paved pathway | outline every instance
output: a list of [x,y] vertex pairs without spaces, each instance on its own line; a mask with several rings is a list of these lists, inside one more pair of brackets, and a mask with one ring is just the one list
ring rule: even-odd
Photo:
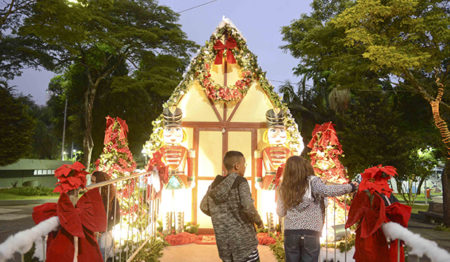
[[[218,253],[216,245],[209,245],[187,244],[188,245],[171,246],[164,248],[163,256],[160,261],[163,262],[173,262],[177,261],[190,262],[221,262]],[[258,249],[261,261],[262,262],[277,262],[272,252],[268,246],[259,245]]]
[[31,217],[33,207],[43,203],[50,202],[56,202],[56,199],[51,199],[47,200],[4,200],[0,201],[0,244],[9,236],[15,233],[34,226],[34,223]]
[[[31,215],[33,207],[46,202],[57,202],[54,198],[53,200],[20,200],[0,201],[0,244],[9,236],[19,231],[30,228],[34,225]],[[172,246],[165,248],[163,257],[161,261],[165,262],[180,261],[192,262],[211,261],[220,261],[218,255],[216,245],[206,245],[188,244],[190,245]],[[413,218],[410,220],[409,229],[415,233],[419,234],[423,237],[436,242],[440,247],[445,249],[450,252],[450,232],[432,230],[436,224],[425,223]],[[269,262],[276,261],[269,247],[265,246],[259,246],[259,250],[262,262]],[[410,261],[419,261],[423,262],[430,261],[425,257],[420,260],[411,257]]]

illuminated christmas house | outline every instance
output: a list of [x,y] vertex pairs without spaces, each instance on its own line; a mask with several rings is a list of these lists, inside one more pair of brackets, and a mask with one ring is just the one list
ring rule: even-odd
[[[258,209],[266,210],[268,206],[275,207],[275,198],[270,196],[270,204],[262,200],[262,191],[269,190],[273,191],[276,177],[276,170],[280,163],[279,157],[285,158],[293,154],[300,154],[303,149],[303,143],[298,128],[287,107],[276,93],[257,63],[256,57],[248,48],[245,39],[231,21],[224,18],[210,38],[193,59],[184,77],[162,109],[165,113],[153,122],[153,131],[142,152],[150,159],[148,169],[157,171],[161,180],[161,216],[164,211],[183,211],[184,223],[189,222],[200,224],[200,228],[212,228],[211,219],[200,211],[199,204],[216,175],[221,174],[223,169],[222,160],[225,153],[230,150],[238,150],[244,154],[247,162],[245,177],[248,181]],[[274,145],[270,145],[269,141],[279,141]],[[282,140],[276,139],[276,135],[282,135]],[[276,129],[269,133],[268,126]],[[167,137],[181,137],[180,139],[171,139]],[[268,180],[265,175],[272,175]],[[182,117],[178,119],[180,111]],[[278,150],[282,155],[277,155]]]

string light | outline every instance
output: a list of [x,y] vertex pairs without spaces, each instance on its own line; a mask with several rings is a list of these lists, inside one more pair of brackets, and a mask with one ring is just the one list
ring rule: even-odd
[[441,134],[442,138],[442,140],[446,146],[447,150],[447,159],[450,159],[450,133],[448,127],[446,123],[441,117],[439,111],[439,106],[443,96],[444,92],[444,85],[440,82],[440,78],[436,76],[436,83],[438,87],[438,93],[436,99],[430,102],[432,109],[433,116],[436,127],[438,128]]

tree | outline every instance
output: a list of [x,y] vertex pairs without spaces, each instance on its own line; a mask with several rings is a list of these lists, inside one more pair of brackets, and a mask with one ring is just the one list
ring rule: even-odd
[[398,174],[408,174],[407,165],[408,153],[414,142],[408,135],[408,130],[403,127],[403,114],[398,109],[398,107],[390,95],[379,92],[360,92],[355,97],[348,111],[340,116],[338,125],[341,132],[338,132],[344,151],[345,156],[342,160],[343,164],[347,167],[349,174],[352,177],[362,172],[367,168],[381,164],[384,165],[395,166],[398,170]]
[[38,105],[28,97],[21,97],[22,103],[27,105],[27,112],[34,120],[36,124],[35,125],[33,137],[32,142],[32,148],[29,154],[26,156],[30,158],[43,159],[56,159],[60,157],[60,142],[59,135],[55,134],[55,128],[54,121],[55,119],[51,110],[48,106],[40,106]]
[[[286,103],[296,121],[299,125],[299,128],[302,132],[303,141],[306,146],[312,138],[312,133],[316,124],[320,124],[331,121],[336,122],[336,114],[330,107],[328,100],[329,92],[330,88],[327,88],[326,84],[317,86],[315,88],[306,86],[305,81],[301,81],[296,88],[291,83],[287,82],[281,86],[279,91],[283,96],[283,102]],[[307,153],[308,148],[305,148],[304,155]]]
[[112,77],[116,69],[124,64],[132,71],[141,64],[144,54],[151,53],[156,56],[164,54],[182,58],[187,61],[189,54],[196,45],[192,42],[187,40],[184,33],[176,22],[179,16],[167,7],[160,6],[153,0],[144,1],[120,0],[112,2],[108,0],[92,1],[80,1],[71,5],[62,0],[50,0],[48,1],[38,1],[33,8],[32,15],[26,19],[19,32],[23,36],[28,36],[32,39],[36,39],[53,48],[46,52],[61,65],[76,64],[83,67],[87,81],[83,97],[83,123],[84,135],[83,139],[84,165],[89,166],[94,145],[93,135],[93,124],[95,101],[99,87],[103,82]]
[[[120,66],[113,72],[113,76],[104,80],[99,87],[94,105],[96,109],[93,115],[93,134],[94,147],[92,156],[95,160],[102,151],[105,126],[105,115],[117,116],[127,121],[129,128],[129,146],[136,160],[142,160],[142,147],[152,130],[151,122],[160,115],[160,107],[168,98],[171,93],[182,78],[182,73],[185,67],[183,60],[172,56],[164,55],[156,56],[150,55],[144,57],[139,69],[132,74],[129,73],[125,65]],[[63,75],[55,76],[49,84],[50,99],[47,103],[55,117],[55,126],[56,136],[60,138],[62,133],[64,104],[67,97],[68,101],[66,135],[66,141],[72,141],[76,147],[82,145],[83,119],[83,105],[76,102],[82,100],[87,81],[82,65],[73,64]]]
[[20,100],[12,94],[12,89],[4,85],[0,87],[0,119],[2,119],[2,123],[0,127],[0,166],[10,164],[15,162],[20,158],[28,154],[31,149],[33,131],[35,124],[32,118],[27,112],[27,106],[23,104]]
[[3,0],[0,7],[0,80],[6,81],[12,79],[17,76],[21,75],[23,68],[28,67],[37,68],[40,66],[50,70],[54,67],[53,60],[50,56],[45,53],[47,49],[46,45],[43,43],[27,36],[18,36],[17,31],[22,24],[25,18],[29,16],[32,8],[36,1],[34,0]]
[[336,27],[345,30],[346,40],[346,46],[351,48],[356,47],[363,49],[359,56],[367,62],[372,72],[389,71],[391,83],[398,87],[404,88],[421,95],[431,106],[435,125],[439,130],[443,144],[446,148],[447,154],[444,174],[442,176],[444,205],[444,223],[450,227],[450,133],[447,124],[450,108],[448,103],[450,96],[443,91],[448,83],[448,66],[449,50],[448,45],[450,38],[448,1],[436,0],[395,0],[389,1],[371,0],[357,1],[355,5],[347,9],[337,16],[332,22]]
[[[398,191],[404,200],[409,205],[413,205],[418,194],[420,194],[422,185],[425,180],[432,175],[432,170],[439,164],[434,153],[435,149],[429,147],[424,149],[420,148],[416,148],[411,150],[410,157],[412,165],[410,169],[411,174],[406,181],[407,181],[407,186],[405,186],[402,179],[395,178],[397,182],[397,187]],[[413,192],[414,185],[416,190],[417,191]]]
[[0,27],[1,31],[0,32],[8,28],[14,27],[12,26],[17,24],[29,10],[32,5],[35,1],[31,0],[11,0],[7,1],[3,0],[0,9]]
[[[299,19],[294,21],[288,26],[282,27],[283,40],[288,43],[281,48],[288,51],[296,58],[300,59],[299,64],[293,69],[295,74],[301,77],[297,90],[290,84],[283,86],[280,90],[283,94],[285,103],[287,103],[292,113],[301,124],[303,136],[310,136],[315,124],[330,121],[336,122],[336,112],[346,108],[350,102],[350,89],[364,89],[369,90],[375,88],[379,90],[388,75],[383,72],[375,73],[370,71],[367,62],[358,55],[362,51],[357,47],[345,47],[345,31],[328,22],[348,7],[353,5],[355,1],[315,0],[311,4],[312,10],[309,15],[303,14]],[[307,85],[308,81],[312,81],[312,86]]]

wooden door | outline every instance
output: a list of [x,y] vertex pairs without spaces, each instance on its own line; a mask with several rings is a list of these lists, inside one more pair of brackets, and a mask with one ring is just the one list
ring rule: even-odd
[[256,129],[250,128],[231,128],[210,127],[206,128],[198,128],[197,143],[198,147],[197,152],[197,171],[196,186],[193,191],[193,222],[199,224],[202,233],[210,233],[212,228],[211,218],[203,213],[199,208],[201,200],[206,193],[208,187],[217,175],[221,175],[223,168],[222,160],[225,153],[230,150],[234,150],[242,152],[245,156],[247,165],[245,177],[248,181],[254,198],[256,197],[254,184],[255,180],[255,170],[253,154],[256,148],[257,134]]

